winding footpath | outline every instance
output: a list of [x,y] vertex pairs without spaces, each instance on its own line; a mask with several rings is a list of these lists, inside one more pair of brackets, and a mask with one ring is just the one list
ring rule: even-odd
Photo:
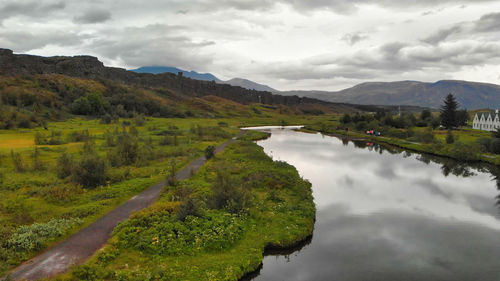
[[[90,257],[98,250],[105,245],[116,225],[125,220],[134,212],[145,208],[152,204],[159,196],[165,184],[165,180],[148,188],[88,226],[70,237],[66,240],[56,245],[39,255],[24,263],[12,271],[9,277],[15,280],[35,280],[41,278],[53,276],[66,271],[70,266],[80,264]],[[198,171],[206,161],[205,155],[194,160],[177,173],[176,180],[183,180],[189,178],[192,173]],[[221,152],[230,144],[236,141],[236,139],[244,134],[244,130],[239,132],[238,136],[216,147],[215,153]]]

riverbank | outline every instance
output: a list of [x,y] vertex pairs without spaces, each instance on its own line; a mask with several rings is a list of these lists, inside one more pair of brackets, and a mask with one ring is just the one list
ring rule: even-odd
[[476,142],[462,142],[460,139],[453,144],[448,144],[438,139],[434,142],[428,143],[421,143],[393,137],[368,135],[361,132],[331,129],[326,131],[319,125],[307,125],[299,131],[313,133],[321,133],[327,135],[343,138],[347,137],[351,139],[365,140],[372,142],[389,144],[407,150],[429,154],[437,156],[445,157],[457,160],[471,162],[482,162],[496,165],[500,165],[500,156],[491,154],[481,153]]
[[158,201],[149,208],[136,214],[116,228],[109,244],[89,261],[61,278],[65,280],[80,279],[123,280],[237,280],[260,267],[266,249],[291,247],[311,236],[314,227],[315,210],[310,183],[302,179],[294,167],[286,163],[272,160],[253,140],[260,139],[269,134],[250,131],[242,139],[227,147],[225,151],[210,161],[188,180],[179,182],[167,188]]

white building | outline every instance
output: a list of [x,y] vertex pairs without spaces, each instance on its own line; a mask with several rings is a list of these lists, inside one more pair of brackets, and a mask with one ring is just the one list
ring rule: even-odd
[[473,121],[473,129],[476,129],[490,131],[494,131],[498,128],[500,127],[500,120],[499,113],[498,109],[494,112],[496,113],[490,112],[484,112],[476,113],[476,114]]

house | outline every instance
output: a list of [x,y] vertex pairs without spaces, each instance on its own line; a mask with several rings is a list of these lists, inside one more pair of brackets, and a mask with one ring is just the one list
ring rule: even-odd
[[494,131],[498,128],[500,127],[500,120],[498,108],[494,113],[492,112],[482,112],[476,113],[476,114],[473,121],[473,129],[483,130],[490,131]]

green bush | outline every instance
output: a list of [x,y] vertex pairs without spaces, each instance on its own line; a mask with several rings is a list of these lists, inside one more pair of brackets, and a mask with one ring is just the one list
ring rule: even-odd
[[160,212],[149,213],[145,217],[133,218],[119,225],[115,230],[119,238],[119,245],[124,248],[132,248],[149,254],[170,255],[190,255],[198,253],[200,250],[209,251],[217,251],[231,247],[237,241],[241,238],[244,228],[244,219],[239,216],[216,211],[211,211],[206,213],[204,217],[187,216],[184,221],[179,221],[175,216]]
[[456,141],[453,145],[450,151],[451,156],[455,158],[467,161],[476,160],[478,159],[478,156],[481,151],[480,147],[478,144],[474,143],[466,144],[462,142],[458,141]]
[[15,153],[12,149],[11,151],[11,157],[15,171],[18,172],[23,172],[25,169],[24,163],[20,153]]
[[201,206],[201,201],[193,197],[190,197],[181,204],[177,213],[177,219],[183,221],[189,216],[201,217],[203,214]]
[[207,160],[213,158],[215,155],[215,147],[211,145],[209,146],[205,149],[205,157]]
[[104,160],[95,153],[91,153],[89,154],[85,154],[81,160],[77,162],[73,169],[72,173],[72,177],[75,182],[79,184],[84,188],[93,188],[105,184],[106,180],[107,166]]
[[75,219],[53,219],[46,223],[35,223],[31,225],[26,225],[20,226],[8,240],[6,245],[18,251],[28,252],[31,251],[40,250],[45,242],[50,239],[62,236],[69,229],[75,225],[80,224],[82,220],[74,218]]
[[446,139],[446,143],[449,144],[453,144],[455,140],[453,135],[450,129],[447,133]]
[[240,184],[231,177],[226,171],[217,170],[217,179],[213,186],[213,194],[209,202],[209,206],[215,209],[224,209],[233,214],[242,213],[246,212],[250,206],[251,197],[249,192]]

